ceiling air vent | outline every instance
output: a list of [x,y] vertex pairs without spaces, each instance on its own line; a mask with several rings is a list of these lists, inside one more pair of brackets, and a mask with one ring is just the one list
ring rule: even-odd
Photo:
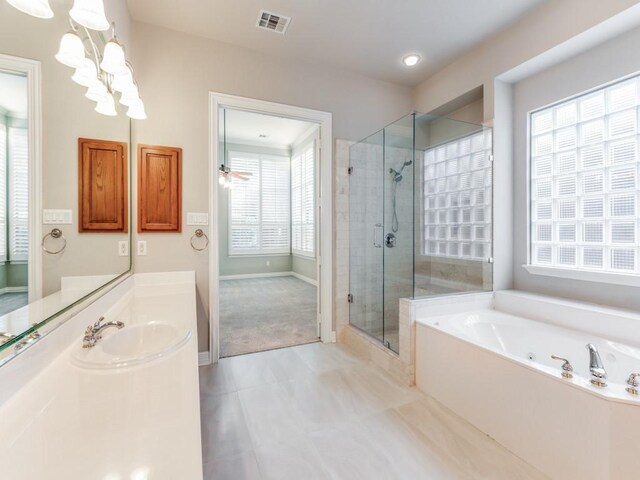
[[285,33],[291,19],[285,16],[276,14],[263,10],[261,10],[256,25],[257,27],[268,30],[283,34]]

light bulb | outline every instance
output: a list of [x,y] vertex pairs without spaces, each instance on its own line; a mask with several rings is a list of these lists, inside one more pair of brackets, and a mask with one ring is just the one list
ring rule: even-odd
[[93,101],[97,102],[101,102],[108,101],[107,97],[109,94],[106,86],[100,81],[97,81],[89,87],[85,95],[85,97]]
[[411,67],[416,65],[420,62],[421,58],[419,55],[415,54],[409,54],[404,57],[402,61],[407,66]]
[[49,0],[7,0],[9,4],[22,12],[35,17],[45,19],[53,18],[54,14],[49,4]]
[[86,87],[90,87],[98,81],[97,70],[95,64],[91,59],[85,58],[80,66],[76,70],[73,76],[72,75],[72,80],[82,86]]
[[124,50],[120,44],[113,37],[105,46],[103,54],[103,59],[100,64],[100,68],[107,73],[114,75],[126,75],[129,70],[126,64]]
[[81,66],[85,58],[85,51],[83,42],[75,32],[70,31],[70,32],[65,33],[61,40],[58,52],[54,57],[61,63],[69,67],[76,68]]
[[112,81],[111,86],[114,91],[118,92],[123,93],[127,90],[132,88],[135,86],[132,73],[129,67],[127,67],[126,73],[119,75],[115,75]]
[[110,25],[105,15],[103,0],[75,0],[72,9],[68,12],[72,19],[81,25],[93,30],[102,31],[108,30]]
[[143,100],[139,100],[139,101],[129,106],[129,108],[127,112],[127,116],[133,119],[141,120],[145,120],[147,117],[144,106]]
[[95,111],[101,114],[108,116],[116,116],[117,112],[115,108],[115,102],[112,95],[107,93],[105,99],[97,103]]
[[134,84],[133,87],[128,89],[124,92],[122,94],[119,101],[123,105],[129,107],[134,104],[141,100],[139,99],[138,89]]

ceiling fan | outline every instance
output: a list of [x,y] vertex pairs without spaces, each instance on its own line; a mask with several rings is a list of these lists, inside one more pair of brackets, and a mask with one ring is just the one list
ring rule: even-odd
[[232,183],[232,179],[238,179],[244,181],[248,181],[253,174],[254,173],[248,172],[236,171],[232,171],[231,168],[223,164],[219,168],[219,183],[226,188],[230,188]]

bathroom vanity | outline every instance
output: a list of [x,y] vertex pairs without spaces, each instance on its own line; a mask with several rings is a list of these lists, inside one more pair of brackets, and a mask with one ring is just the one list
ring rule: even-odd
[[[202,479],[197,347],[196,334],[195,274],[191,272],[164,273],[131,275],[89,306],[60,325],[0,368],[0,478],[8,480],[80,480],[143,480]],[[85,329],[103,316],[103,322],[124,322],[123,328],[107,328],[93,348],[82,348]]]

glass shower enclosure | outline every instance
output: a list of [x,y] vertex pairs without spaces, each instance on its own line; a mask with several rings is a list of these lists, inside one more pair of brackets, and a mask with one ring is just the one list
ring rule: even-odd
[[492,130],[483,126],[431,115],[410,114],[350,147],[349,215],[350,231],[350,324],[372,336],[394,352],[399,353],[399,298],[412,298],[492,289]]

